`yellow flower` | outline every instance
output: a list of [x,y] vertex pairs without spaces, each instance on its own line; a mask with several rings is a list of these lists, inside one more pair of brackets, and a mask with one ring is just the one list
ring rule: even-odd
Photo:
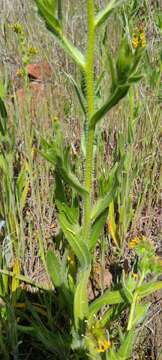
[[34,47],[29,47],[28,52],[29,56],[34,56],[38,54],[38,49]]
[[139,41],[138,36],[139,35],[135,34],[134,33],[132,43],[134,48],[137,49],[138,45],[139,45]]
[[97,351],[99,353],[104,352],[110,348],[111,346],[111,344],[109,340],[105,339],[101,340],[101,338],[98,342],[98,346]]
[[143,30],[141,30],[140,33],[140,35],[139,35],[142,48],[145,48],[146,46],[146,41],[145,34]]
[[141,240],[137,237],[132,240],[131,241],[128,246],[129,246],[129,249],[133,249],[137,246],[140,241]]
[[147,47],[146,46],[146,42],[145,33],[143,29],[142,28],[138,30],[134,33],[132,41],[132,46],[133,44],[134,49],[137,49],[140,45],[143,48]]

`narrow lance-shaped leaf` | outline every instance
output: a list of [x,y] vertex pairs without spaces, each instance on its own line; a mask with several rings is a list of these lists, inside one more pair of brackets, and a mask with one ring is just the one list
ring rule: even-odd
[[36,3],[40,14],[43,18],[45,21],[47,28],[54,34],[60,45],[73,59],[81,68],[83,70],[85,70],[85,59],[83,55],[65,36],[62,29],[61,22],[55,17],[51,8],[45,0],[35,0]]
[[132,330],[128,332],[125,336],[124,340],[121,345],[118,352],[117,353],[117,359],[119,358],[121,360],[126,360],[131,356],[132,352],[132,350],[136,335],[136,333],[133,328]]
[[110,52],[111,51],[107,51],[107,58],[109,67],[111,74],[111,83],[112,81],[111,91],[113,92],[116,87],[117,83],[116,71],[114,63],[114,61]]
[[117,80],[119,85],[125,84],[128,80],[129,77],[132,72],[132,66],[134,59],[134,55],[131,48],[127,38],[125,37],[123,37],[121,41],[118,53],[118,57],[116,62],[116,66]]
[[54,286],[59,287],[61,286],[63,281],[62,282],[61,269],[61,265],[58,258],[57,257],[54,253],[54,252],[49,250],[47,253],[46,260],[47,268],[52,281],[54,285]]
[[3,118],[7,118],[7,111],[3,100],[2,99],[1,97],[0,100],[0,114],[2,117]]
[[58,174],[57,169],[55,172],[55,197],[56,201],[58,201],[62,203],[65,203],[66,205],[67,201],[66,196],[62,180]]
[[110,347],[110,351],[109,358],[111,360],[117,360],[117,356],[115,350],[111,348]]
[[136,290],[139,297],[142,298],[143,298],[161,289],[162,289],[162,281],[159,281],[155,282],[151,282],[147,284],[145,284],[141,286]]
[[44,19],[48,28],[53,32],[56,37],[60,38],[62,35],[62,29],[60,24],[58,20],[54,15],[55,8],[54,3],[53,1],[53,5],[51,1],[39,0],[35,0],[36,3],[39,10],[39,12]]
[[104,197],[99,199],[94,206],[92,210],[91,216],[91,220],[94,221],[109,207],[109,205],[113,198],[115,193],[115,184],[114,182],[114,186],[112,186],[108,192]]
[[119,304],[124,302],[125,300],[122,296],[119,290],[113,291],[107,290],[106,292],[97,299],[92,302],[89,307],[89,318],[92,318],[103,306],[108,305]]
[[76,327],[80,326],[79,325],[79,322],[87,318],[88,314],[88,303],[87,286],[90,272],[90,268],[89,267],[86,271],[80,272],[80,275],[78,284],[75,292],[74,301],[74,318]]
[[66,75],[73,85],[77,96],[81,107],[85,116],[86,116],[87,111],[86,110],[86,103],[85,98],[84,98],[80,89],[78,85],[74,79],[70,74],[65,73]]
[[71,171],[69,166],[66,167],[61,158],[62,157],[57,157],[57,171],[58,173],[64,181],[70,185],[79,193],[84,196],[86,193],[87,195],[87,190],[82,186],[77,178]]
[[106,223],[107,213],[107,208],[105,211],[101,213],[101,214],[95,221],[92,225],[91,228],[91,232],[88,245],[89,250],[93,250],[95,248],[97,241],[99,238],[100,234],[104,227],[105,221]]
[[117,247],[120,248],[120,241],[117,230],[117,226],[115,220],[115,215],[114,202],[113,199],[109,205],[109,231],[112,238]]
[[7,126],[7,112],[4,102],[0,96],[0,131],[2,134],[4,136],[6,132]]
[[118,85],[111,96],[108,99],[105,103],[100,109],[95,112],[91,119],[90,123],[90,127],[94,128],[99,120],[113,107],[126,95],[129,89],[130,84],[127,84],[123,85]]
[[59,222],[62,230],[66,238],[74,252],[78,259],[82,267],[85,268],[89,266],[90,262],[90,254],[87,246],[85,242],[82,240],[80,235],[76,233],[73,226],[69,223],[65,215],[66,214],[61,213],[60,215],[59,213]]
[[150,303],[142,304],[138,304],[137,302],[135,310],[135,317],[133,321],[133,326],[136,326],[139,322],[144,321],[142,320],[146,317],[149,307],[150,307]]

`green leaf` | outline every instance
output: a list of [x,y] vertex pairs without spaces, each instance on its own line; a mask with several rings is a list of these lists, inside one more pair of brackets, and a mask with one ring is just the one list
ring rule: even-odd
[[137,74],[139,73],[132,75],[129,77],[129,83],[132,83],[140,81],[143,77],[143,74]]
[[107,305],[111,305],[123,303],[125,300],[122,296],[119,290],[113,291],[107,290],[105,293],[91,303],[89,307],[89,318],[91,318],[95,315],[96,315],[99,310],[104,306]]
[[103,198],[99,198],[95,205],[94,206],[92,210],[91,216],[91,220],[94,221],[108,208],[110,203],[112,200],[114,196],[115,192],[115,186],[112,186],[108,192]]
[[100,109],[95,112],[90,121],[90,127],[95,127],[98,121],[113,107],[126,95],[129,89],[129,84],[124,84],[122,85],[118,85],[111,96],[108,99],[105,103]]
[[117,353],[117,358],[119,358],[121,360],[126,360],[131,356],[134,342],[135,340],[136,334],[134,329],[130,330],[125,336],[124,340],[121,345]]
[[148,310],[150,306],[150,303],[145,304],[141,304],[137,303],[136,306],[135,311],[135,315],[132,326],[136,326],[139,322],[143,321],[147,314]]
[[98,27],[99,26],[106,21],[106,20],[110,15],[113,10],[120,5],[122,5],[123,4],[125,0],[118,0],[120,1],[115,0],[111,0],[107,6],[96,15],[95,20],[95,27]]
[[[78,179],[75,175],[71,170],[70,167],[69,152],[70,148],[69,147],[65,149],[60,148],[61,146],[61,142],[57,143],[57,139],[56,138],[56,143],[49,144],[48,142],[43,139],[42,140],[42,144],[43,150],[41,151],[41,155],[47,160],[54,166],[55,166],[56,173],[57,175],[55,176],[59,177],[66,183],[73,187],[77,192],[83,196],[88,193],[86,189],[80,183]],[[62,154],[59,153],[62,151]],[[61,187],[61,183],[60,181],[60,185]]]
[[88,248],[86,244],[81,238],[80,234],[77,233],[75,227],[68,221],[66,216],[64,213],[60,213],[59,216],[59,222],[62,230],[65,236],[71,247],[78,259],[82,267],[84,268],[89,266],[91,260],[90,258],[90,254]]
[[119,249],[120,246],[120,241],[117,230],[117,226],[115,220],[115,214],[114,205],[114,201],[113,199],[109,205],[109,231],[112,238],[114,242]]
[[57,4],[58,0],[46,0],[45,2],[47,7],[52,14],[55,15],[56,14]]
[[50,250],[47,252],[46,261],[48,272],[54,285],[54,286],[59,287],[61,286],[63,282],[61,274],[61,265],[58,258],[54,253],[54,252]]
[[47,4],[46,0],[35,0],[35,2],[38,8],[40,14],[43,18],[45,21],[47,28],[54,34],[60,45],[60,46],[64,48],[64,49],[83,70],[85,70],[85,59],[83,55],[64,35],[62,28],[61,23],[54,15],[53,10],[51,6],[52,2],[50,0],[50,7],[49,4],[49,0]]
[[110,352],[109,357],[110,360],[117,360],[117,355],[114,349],[110,348]]
[[71,171],[70,166],[70,162],[68,158],[69,153],[69,149],[68,148],[64,154],[63,160],[59,155],[57,158],[57,172],[64,181],[70,185],[79,193],[83,196],[84,196],[88,193],[86,189],[81,185],[77,177]]
[[81,107],[84,114],[85,116],[87,112],[86,108],[86,105],[85,98],[84,98],[80,89],[78,85],[71,75],[66,73],[65,71],[66,76],[69,78],[69,79],[73,85],[77,96]]
[[62,180],[58,174],[56,169],[55,174],[55,200],[66,204],[67,202],[66,196],[64,188],[62,181]]
[[42,16],[46,23],[47,28],[51,31],[53,32],[56,37],[61,37],[62,35],[62,29],[60,24],[57,18],[55,17],[54,16],[55,6],[54,1],[44,0],[35,0],[36,3],[39,10],[40,15]]
[[113,92],[116,87],[117,83],[116,71],[113,58],[110,52],[108,51],[107,50],[107,55],[108,63],[111,74],[111,80],[112,84],[111,88],[111,92]]
[[95,248],[97,241],[99,238],[100,234],[103,229],[104,225],[106,221],[107,215],[107,209],[99,215],[91,227],[91,232],[89,241],[88,246],[89,250],[93,250]]
[[2,99],[1,97],[0,99],[0,114],[2,118],[7,118],[7,111],[3,100]]
[[0,96],[0,131],[3,136],[5,135],[7,128],[7,119],[8,117],[6,108],[4,102]]
[[118,83],[123,84],[128,81],[129,76],[131,73],[132,66],[134,57],[134,55],[131,48],[127,38],[125,36],[121,41],[119,52],[116,64],[117,80]]
[[74,314],[75,326],[78,327],[79,327],[80,320],[81,321],[87,318],[88,314],[88,301],[87,288],[89,277],[90,272],[90,268],[85,271],[81,272],[80,271],[80,275],[77,287],[76,288],[74,299]]
[[123,288],[122,289],[123,293],[125,296],[128,302],[131,304],[133,300],[133,295],[131,290],[123,284]]
[[139,297],[142,298],[143,298],[161,289],[162,289],[162,281],[158,281],[154,282],[151,282],[147,284],[145,284],[139,287],[136,291]]
[[78,234],[81,232],[81,229],[78,223],[78,212],[77,212],[75,207],[71,206],[70,208],[66,203],[60,201],[56,201],[56,204],[59,211],[59,213],[64,213],[64,214],[67,219],[69,223],[70,224],[74,226],[75,230]]

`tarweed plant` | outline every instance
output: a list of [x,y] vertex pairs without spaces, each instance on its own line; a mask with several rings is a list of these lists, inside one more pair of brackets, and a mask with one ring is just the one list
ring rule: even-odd
[[[134,146],[136,127],[134,96],[136,89],[136,83],[143,79],[142,61],[146,55],[147,43],[144,29],[140,27],[130,28],[126,10],[127,0],[110,0],[101,10],[94,0],[86,0],[83,6],[86,13],[87,28],[85,32],[85,39],[86,49],[84,54],[68,37],[64,29],[65,8],[63,0],[34,0],[33,2],[47,28],[65,53],[76,66],[78,76],[74,79],[71,73],[64,74],[73,86],[80,106],[79,116],[82,112],[84,117],[83,133],[80,140],[82,155],[80,159],[75,148],[67,144],[59,117],[53,117],[52,138],[41,138],[41,146],[37,150],[50,164],[51,172],[54,176],[55,186],[54,202],[60,227],[51,250],[45,251],[43,235],[39,243],[39,254],[52,282],[44,287],[21,274],[21,259],[25,247],[23,215],[30,186],[34,197],[32,144],[33,136],[31,119],[28,113],[30,98],[27,67],[33,56],[37,55],[37,48],[28,46],[24,28],[21,23],[15,23],[12,28],[17,37],[22,66],[18,73],[22,78],[26,93],[26,101],[24,105],[25,139],[26,155],[15,182],[14,177],[15,150],[9,126],[4,93],[0,92],[0,166],[2,199],[0,213],[3,218],[0,222],[0,231],[7,227],[5,240],[9,251],[1,251],[0,266],[0,351],[6,360],[10,358],[9,352],[16,359],[19,355],[19,334],[23,334],[25,340],[34,339],[33,344],[38,343],[40,356],[47,352],[52,359],[93,359],[124,360],[131,358],[134,345],[138,337],[139,327],[143,324],[151,305],[145,298],[162,288],[162,282],[157,279],[162,272],[162,261],[156,254],[154,245],[150,239],[141,235],[128,239],[127,235],[134,218],[135,210],[132,200],[132,190],[135,180],[139,173],[136,164],[134,165]],[[109,234],[117,260],[121,259],[125,247],[133,260],[128,272],[124,267],[116,281],[112,282],[107,290],[102,285],[102,291],[90,298],[89,293],[93,267],[97,259],[96,247],[100,244],[103,253],[105,242],[105,232]],[[97,167],[97,161],[103,151],[103,144],[99,144],[102,133],[103,119],[110,121],[113,108],[120,107],[123,97],[129,103],[128,130],[124,133],[120,132],[117,137],[117,146],[113,153],[114,164],[104,176]],[[111,41],[107,25],[116,10],[122,11],[125,27],[116,50],[116,55],[112,55],[110,47]],[[105,49],[106,65],[102,72],[96,75],[96,43],[100,37]],[[30,301],[20,288],[21,282],[35,286],[39,291],[36,296],[39,302]],[[104,74],[110,83],[106,91],[102,92]],[[95,191],[95,174],[99,171],[99,191]],[[127,3],[131,14],[135,12],[136,2]],[[101,53],[97,54],[97,62],[105,65]],[[68,115],[69,109],[65,104],[64,116]],[[105,29],[104,41],[100,29]],[[40,203],[35,196],[35,204]],[[80,167],[78,180],[77,167]],[[6,250],[3,242],[2,250]]]
[[[85,116],[85,148],[84,184],[81,183],[71,169],[70,158],[70,148],[64,146],[64,140],[60,133],[59,125],[51,143],[42,139],[42,154],[54,167],[56,187],[55,194],[55,201],[58,211],[59,224],[66,240],[63,257],[56,254],[52,251],[48,251],[46,259],[48,271],[55,287],[61,295],[63,303],[66,304],[70,320],[70,333],[72,338],[71,349],[76,352],[82,350],[93,359],[102,359],[102,353],[107,355],[106,359],[128,359],[131,355],[136,336],[136,328],[146,315],[149,304],[141,304],[141,299],[162,287],[162,283],[155,280],[162,269],[160,260],[156,258],[154,247],[147,239],[134,239],[130,244],[130,249],[134,249],[138,255],[139,259],[135,273],[133,269],[128,276],[123,273],[118,289],[105,291],[101,296],[89,303],[87,291],[95,248],[109,213],[109,229],[116,246],[121,250],[131,219],[131,212],[129,196],[129,169],[132,153],[123,159],[126,185],[124,199],[119,187],[121,184],[118,180],[121,169],[121,162],[116,164],[108,179],[108,190],[104,196],[94,201],[93,192],[94,156],[94,143],[96,128],[100,120],[128,94],[133,84],[141,80],[142,76],[140,69],[140,63],[145,51],[146,43],[144,31],[141,30],[133,35],[131,42],[125,33],[121,40],[116,60],[109,55],[111,78],[110,92],[106,100],[98,107],[96,103],[94,66],[95,62],[95,36],[100,26],[106,22],[114,9],[123,5],[124,1],[111,1],[101,10],[96,13],[94,0],[86,0],[88,38],[87,39],[87,47],[85,55],[75,46],[70,42],[64,32],[63,17],[59,15],[61,3],[53,0],[35,0],[39,13],[44,20],[48,29],[55,37],[60,45],[76,64],[84,79],[84,96],[76,82],[69,73],[69,77],[72,81]],[[123,331],[119,327],[117,347],[111,339],[111,323],[115,322],[127,307],[129,311],[128,322]],[[120,227],[117,234],[114,213],[114,200],[118,192],[118,206],[120,210],[120,223],[126,222],[121,233]],[[150,272],[156,275],[150,283],[143,283]],[[68,200],[65,188],[67,184],[71,189],[72,199]],[[80,202],[84,210],[80,209]]]

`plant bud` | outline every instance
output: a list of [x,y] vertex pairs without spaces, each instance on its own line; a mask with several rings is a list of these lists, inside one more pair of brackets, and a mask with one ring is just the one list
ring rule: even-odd
[[117,79],[119,83],[121,83],[126,82],[129,77],[130,72],[132,65],[133,56],[131,48],[126,39],[123,39],[120,46],[119,50],[119,54],[116,65],[117,75]]

